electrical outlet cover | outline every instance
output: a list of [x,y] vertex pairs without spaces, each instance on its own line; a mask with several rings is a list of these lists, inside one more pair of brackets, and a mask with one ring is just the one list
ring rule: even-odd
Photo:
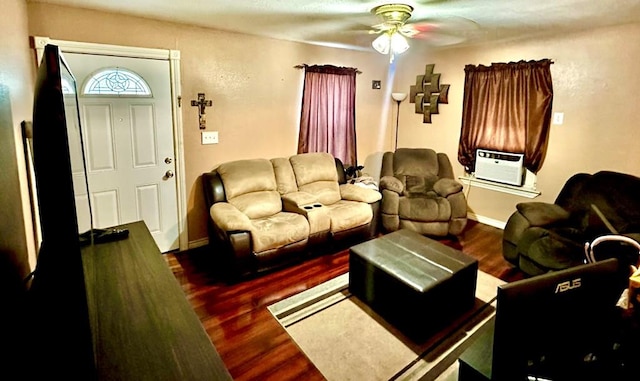
[[203,145],[210,144],[217,144],[218,142],[218,131],[203,131],[201,134],[202,143]]

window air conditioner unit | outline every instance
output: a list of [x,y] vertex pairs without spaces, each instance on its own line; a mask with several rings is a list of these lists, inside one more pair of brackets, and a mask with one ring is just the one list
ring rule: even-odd
[[481,179],[502,183],[518,186],[522,186],[524,177],[523,154],[517,154],[493,151],[482,149],[476,149],[475,177]]

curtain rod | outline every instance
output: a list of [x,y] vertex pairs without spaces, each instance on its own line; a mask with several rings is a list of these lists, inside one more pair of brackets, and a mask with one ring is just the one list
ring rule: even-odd
[[[309,65],[303,64],[298,64],[300,65],[295,65],[294,68],[299,69],[303,69],[307,66]],[[358,74],[362,74],[362,72],[360,70],[356,69],[356,73]]]

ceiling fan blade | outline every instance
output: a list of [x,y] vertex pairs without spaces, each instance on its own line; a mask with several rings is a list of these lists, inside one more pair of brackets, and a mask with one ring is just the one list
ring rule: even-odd
[[405,25],[416,30],[421,33],[437,30],[441,32],[454,33],[464,33],[476,30],[479,28],[478,24],[474,21],[467,18],[456,16],[450,16],[446,17],[443,17],[419,20]]
[[398,29],[398,32],[404,36],[408,38],[412,38],[420,33],[421,33],[425,32],[423,30],[419,30],[412,25],[413,24],[406,24],[408,25],[404,25]]
[[409,23],[405,25],[400,29],[400,33],[410,38],[424,40],[428,41],[431,45],[440,46],[444,46],[456,44],[463,42],[469,38],[473,32],[478,31],[478,25],[474,21],[461,17],[454,16],[435,19],[424,19],[413,23]]

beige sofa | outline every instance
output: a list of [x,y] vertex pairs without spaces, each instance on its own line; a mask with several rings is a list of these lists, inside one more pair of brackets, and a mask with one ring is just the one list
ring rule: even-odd
[[204,193],[210,215],[209,224],[210,245],[228,274],[239,276],[263,271],[299,259],[317,250],[325,250],[342,241],[362,241],[373,237],[377,230],[378,211],[381,194],[375,190],[346,183],[344,170],[341,161],[326,153],[298,154],[287,158],[239,160],[222,164],[213,171],[203,174]]

